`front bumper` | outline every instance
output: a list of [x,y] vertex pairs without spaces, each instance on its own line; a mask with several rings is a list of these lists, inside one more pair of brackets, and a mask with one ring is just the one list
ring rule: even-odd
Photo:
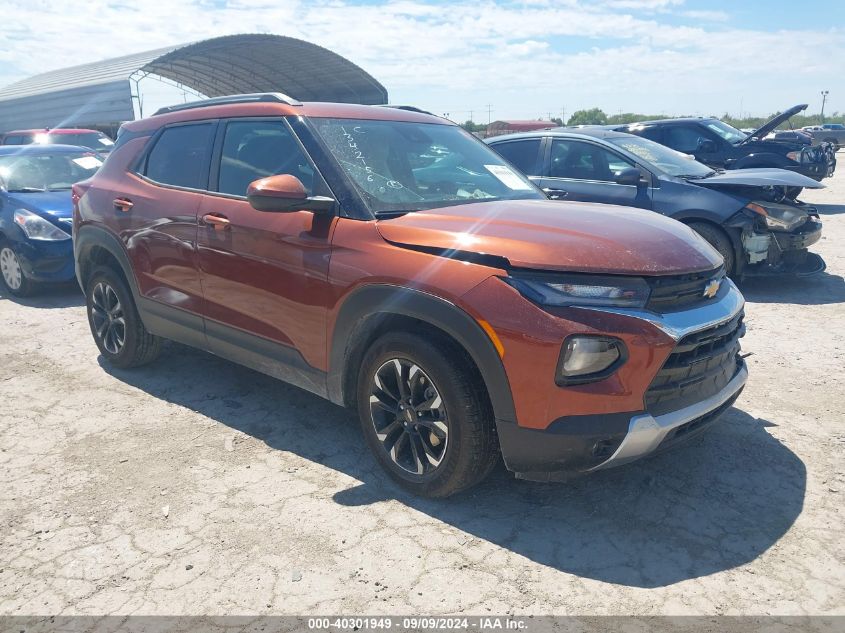
[[18,254],[22,269],[27,278],[39,283],[63,283],[73,280],[75,275],[72,240],[69,239],[55,242],[24,239],[14,243],[15,250]]
[[620,445],[610,458],[590,470],[597,470],[617,466],[633,461],[678,441],[684,436],[690,437],[692,432],[700,430],[713,421],[736,400],[747,382],[748,374],[744,361],[738,357],[737,362],[737,372],[729,383],[718,393],[704,400],[679,410],[656,416],[644,413],[631,418],[626,435]]
[[745,252],[747,264],[743,276],[791,275],[806,276],[823,271],[827,266],[819,255],[809,253],[808,248],[820,240],[822,232],[822,223],[816,218],[811,216],[807,222],[791,232],[766,230],[762,231],[752,229],[743,231],[741,239]]
[[[646,395],[653,376],[649,372],[642,391],[638,391],[640,409],[584,415],[567,415],[556,419],[545,428],[531,428],[511,422],[497,420],[497,428],[502,454],[507,467],[521,478],[541,481],[558,480],[571,474],[588,472],[629,462],[664,448],[694,434],[719,417],[741,393],[747,379],[747,370],[740,356],[730,356],[731,366],[714,364],[714,368],[724,367],[724,383],[700,394],[700,400],[678,401],[678,409],[667,411],[667,404],[662,403],[646,405]],[[604,308],[590,308],[595,320],[608,313],[629,317],[640,323],[644,321],[675,341],[677,350],[683,348],[686,342],[707,332],[735,326],[739,332],[744,301],[734,284],[728,280],[715,302],[676,312],[661,314],[644,311]],[[593,388],[598,389],[601,383],[594,383]]]

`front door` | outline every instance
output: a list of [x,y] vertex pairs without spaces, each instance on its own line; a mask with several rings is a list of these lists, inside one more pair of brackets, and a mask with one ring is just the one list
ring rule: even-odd
[[652,208],[649,186],[643,183],[639,185],[617,184],[614,176],[625,169],[636,167],[633,162],[612,151],[594,143],[574,139],[560,138],[552,138],[548,161],[543,177],[536,181],[552,198],[569,201],[582,201],[640,207],[648,209]]
[[300,379],[287,373],[291,366],[306,373],[315,368],[324,372],[326,366],[325,335],[328,298],[328,271],[331,233],[336,217],[304,211],[285,213],[260,212],[251,207],[246,198],[248,183],[263,177],[284,173],[299,177],[310,195],[328,195],[326,187],[284,119],[238,119],[221,123],[215,148],[209,191],[200,204],[198,243],[200,276],[205,299],[206,332],[211,350],[308,388]]

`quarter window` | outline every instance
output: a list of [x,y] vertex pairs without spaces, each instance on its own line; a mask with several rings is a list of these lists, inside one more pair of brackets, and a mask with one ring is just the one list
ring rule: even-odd
[[290,174],[300,179],[309,195],[313,195],[314,179],[314,170],[304,152],[285,123],[281,121],[234,121],[227,124],[222,151],[217,190],[222,193],[241,196],[245,196],[250,183],[256,180],[278,174]]
[[201,124],[183,125],[165,129],[148,156],[144,174],[153,181],[164,184],[195,189],[205,189],[207,181],[208,158],[210,154],[213,126],[210,122]]
[[610,151],[593,144],[576,141],[558,139],[553,141],[551,151],[550,177],[583,180],[605,181],[612,182],[616,173],[630,167],[634,167],[633,163]]
[[540,138],[516,141],[504,142],[493,145],[494,149],[502,156],[518,169],[527,175],[537,175],[537,158],[539,153],[540,143]]

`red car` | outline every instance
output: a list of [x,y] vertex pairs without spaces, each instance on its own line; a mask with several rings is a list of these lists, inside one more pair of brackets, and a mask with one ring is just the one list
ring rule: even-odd
[[91,149],[102,154],[110,152],[114,143],[108,136],[96,130],[76,128],[56,128],[52,129],[35,129],[10,131],[0,136],[0,145],[26,145],[35,143],[42,144],[57,144],[79,146]]
[[112,153],[95,177],[74,186],[74,247],[78,280],[85,292],[91,333],[105,361],[124,369],[153,361],[164,338],[192,345],[276,377],[357,412],[366,441],[387,473],[416,494],[443,497],[482,481],[501,455],[507,467],[528,479],[547,479],[565,472],[587,472],[622,464],[678,443],[705,428],[735,401],[748,376],[738,348],[743,326],[743,297],[725,274],[721,256],[687,226],[649,211],[597,204],[553,202],[477,138],[448,121],[418,112],[389,107],[299,102],[280,95],[245,95],[176,106],[152,117],[126,124]]

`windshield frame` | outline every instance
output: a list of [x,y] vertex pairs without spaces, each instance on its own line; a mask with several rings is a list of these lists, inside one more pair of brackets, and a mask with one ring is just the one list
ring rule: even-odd
[[[625,134],[624,136],[608,136],[602,140],[610,144],[616,149],[622,151],[639,162],[645,165],[651,170],[670,177],[684,179],[692,178],[696,179],[705,178],[715,173],[713,170],[689,155],[683,153],[646,138],[636,135]],[[634,145],[639,145],[647,149],[652,148],[661,155],[678,160],[674,164],[678,166],[677,173],[664,167],[663,163],[652,160],[630,149],[623,144],[627,142]],[[692,173],[686,168],[693,164]],[[700,173],[695,173],[696,169]]]
[[[447,121],[428,121],[400,120],[373,118],[361,119],[342,117],[319,117],[311,116],[289,121],[326,180],[330,188],[345,198],[345,203],[339,196],[341,215],[367,220],[391,217],[408,213],[473,203],[523,199],[547,200],[548,198],[536,184],[512,166],[485,143],[459,126]],[[422,201],[418,204],[408,203],[396,204],[394,209],[377,208],[370,199],[371,195],[364,191],[343,165],[341,160],[316,126],[324,120],[353,123],[375,123],[401,125],[417,125],[432,126],[452,129],[491,157],[491,164],[500,164],[510,170],[525,184],[524,195],[504,198],[499,196],[483,198],[449,199]],[[355,199],[349,214],[350,198]],[[303,135],[303,123],[308,133]],[[321,155],[326,159],[317,159]]]

